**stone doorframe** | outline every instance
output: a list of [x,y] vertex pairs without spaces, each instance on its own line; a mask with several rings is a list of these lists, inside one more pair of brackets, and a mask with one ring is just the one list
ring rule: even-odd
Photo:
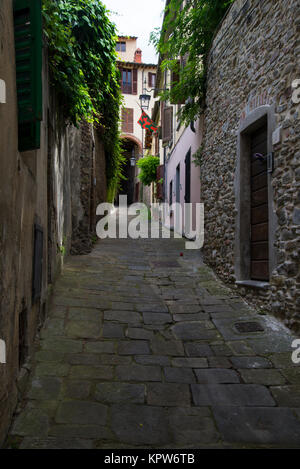
[[[250,247],[250,229],[251,215],[250,208],[251,204],[250,181],[250,148],[251,134],[266,123],[267,125],[267,150],[269,154],[273,151],[272,140],[272,135],[275,129],[275,106],[273,104],[259,107],[252,111],[242,122],[237,133],[237,162],[234,181],[235,191],[236,218],[235,223],[235,275],[237,284],[258,287],[266,287],[270,284],[266,282],[251,280],[250,271],[251,254]],[[272,179],[272,173],[268,173],[268,192],[269,240],[269,272],[271,277],[273,271],[277,264],[274,245],[275,232],[277,224],[276,214],[274,209],[273,192],[271,183]]]

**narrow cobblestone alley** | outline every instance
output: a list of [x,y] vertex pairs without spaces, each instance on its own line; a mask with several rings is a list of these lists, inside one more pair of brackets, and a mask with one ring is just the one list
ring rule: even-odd
[[200,251],[184,251],[184,241],[179,239],[143,240],[111,240],[99,241],[90,255],[71,257],[65,264],[64,272],[56,284],[48,319],[41,333],[31,365],[31,376],[25,399],[19,406],[6,446],[10,448],[176,448],[283,447],[300,447],[300,371],[291,359],[293,337],[278,321],[267,315],[259,315],[248,307],[242,300],[215,278],[211,270],[201,262]]

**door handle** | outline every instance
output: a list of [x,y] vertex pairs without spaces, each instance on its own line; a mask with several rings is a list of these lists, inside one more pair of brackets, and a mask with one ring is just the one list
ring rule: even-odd
[[263,162],[267,160],[268,155],[264,155],[260,153],[255,153],[252,155],[254,159],[258,159],[259,161]]

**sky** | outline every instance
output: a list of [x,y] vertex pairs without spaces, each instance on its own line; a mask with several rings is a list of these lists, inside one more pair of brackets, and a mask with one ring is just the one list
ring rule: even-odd
[[165,4],[165,0],[102,0],[103,4],[111,11],[110,18],[116,24],[119,35],[138,36],[137,45],[142,51],[142,59],[144,63],[157,63],[157,58],[154,47],[148,44],[150,33],[157,27],[161,27],[163,18],[162,14]]

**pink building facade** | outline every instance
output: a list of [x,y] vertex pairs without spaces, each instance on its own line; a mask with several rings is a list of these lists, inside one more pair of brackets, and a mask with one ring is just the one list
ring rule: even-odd
[[[200,192],[200,168],[194,162],[194,155],[201,145],[203,133],[203,128],[201,120],[197,120],[194,126],[189,126],[177,135],[176,143],[170,148],[164,146],[165,157],[164,196],[164,201],[171,206],[175,203],[179,203],[181,207],[181,211],[178,218],[178,213],[171,208],[165,212],[165,224],[176,231],[182,231],[186,237],[190,237],[190,231],[196,229],[196,225],[195,214],[196,216],[195,204],[201,202]],[[189,220],[185,204],[192,203],[192,224]],[[176,115],[174,115],[174,120],[176,119]]]

